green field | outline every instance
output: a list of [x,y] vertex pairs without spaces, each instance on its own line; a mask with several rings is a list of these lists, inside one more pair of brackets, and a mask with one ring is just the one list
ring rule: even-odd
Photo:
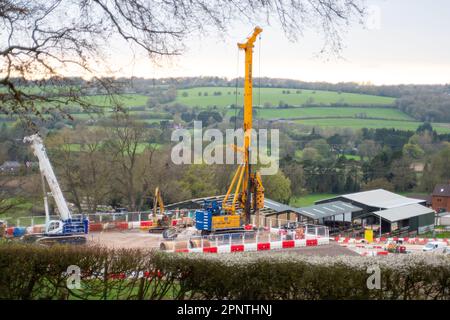
[[106,95],[100,95],[84,96],[83,100],[91,104],[96,106],[109,107],[116,105],[123,107],[146,106],[149,97],[144,95],[138,94],[122,94],[120,95],[115,95],[111,98],[110,96]]
[[303,196],[297,197],[293,197],[290,202],[290,205],[294,207],[304,207],[314,205],[314,202],[325,199],[331,198],[337,196],[336,194],[332,194],[325,193],[321,194],[310,194]]
[[[306,126],[319,127],[325,127],[348,128],[356,129],[367,128],[371,128],[375,129],[380,128],[394,128],[400,130],[409,130],[414,131],[423,123],[419,122],[407,121],[383,120],[363,119],[307,119],[303,120],[295,120],[296,123],[301,124]],[[433,129],[442,134],[445,133],[450,133],[450,124],[442,123],[432,123]]]
[[345,154],[344,157],[349,160],[361,161],[361,156],[357,155]]
[[[260,100],[261,107],[266,103],[270,103],[274,106],[278,106],[279,102],[281,101],[292,106],[301,106],[305,104],[318,104],[329,105],[333,103],[338,103],[354,105],[393,105],[395,100],[394,98],[360,94],[345,93],[341,93],[329,91],[311,90],[299,90],[299,94],[296,89],[268,88],[261,88],[259,93],[259,89],[254,86],[253,93],[253,101],[254,105],[258,105]],[[211,106],[225,107],[236,103],[235,88],[231,87],[202,87],[179,90],[176,102],[190,106],[206,107]],[[238,89],[238,105],[242,105],[243,99],[243,89]],[[284,94],[281,92],[289,90],[291,94]],[[221,95],[214,95],[214,92],[221,92]],[[182,96],[185,92],[188,96]],[[203,95],[206,91],[207,96]]]
[[[299,108],[280,109],[278,108],[270,109],[257,109],[257,117],[264,119],[278,119],[301,118],[314,118],[318,117],[323,118],[337,117],[354,118],[375,118],[395,120],[414,120],[413,118],[398,109],[390,108],[368,108],[346,107],[303,107]],[[231,109],[228,113],[234,115],[234,111]]]

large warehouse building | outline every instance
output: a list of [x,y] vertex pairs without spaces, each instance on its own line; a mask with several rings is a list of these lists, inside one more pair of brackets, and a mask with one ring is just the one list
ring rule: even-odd
[[423,233],[434,228],[435,214],[434,210],[425,206],[426,201],[422,199],[416,199],[403,196],[381,189],[374,190],[343,195],[315,202],[320,205],[337,201],[341,201],[356,207],[361,208],[361,210],[352,212],[352,221],[358,220],[364,226],[378,226],[375,229],[379,232],[379,226],[381,220],[381,233]]

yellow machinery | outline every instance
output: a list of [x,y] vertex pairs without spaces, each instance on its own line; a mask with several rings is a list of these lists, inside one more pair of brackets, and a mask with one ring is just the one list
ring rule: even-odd
[[[243,161],[239,166],[233,178],[222,204],[222,208],[229,214],[236,215],[236,204],[239,200],[239,206],[244,209],[241,218],[245,224],[250,224],[251,206],[256,212],[264,206],[264,190],[259,172],[252,173],[250,162],[250,151],[252,124],[253,107],[252,102],[252,63],[254,42],[256,41],[257,37],[263,30],[259,27],[255,27],[253,34],[249,37],[245,43],[238,43],[238,48],[245,51],[245,71],[244,94],[244,116],[243,120],[244,140],[244,144],[242,148],[235,145],[232,146],[235,151],[243,153]],[[231,204],[227,204],[231,194],[234,194]],[[251,197],[253,200],[251,204]]]
[[[161,232],[170,227],[170,222],[171,224],[170,218],[165,214],[165,210],[164,205],[159,187],[156,187],[154,196],[153,209],[153,224],[149,231],[151,233],[157,232]],[[158,219],[157,214],[158,206],[159,208],[159,212],[162,216],[162,218]]]

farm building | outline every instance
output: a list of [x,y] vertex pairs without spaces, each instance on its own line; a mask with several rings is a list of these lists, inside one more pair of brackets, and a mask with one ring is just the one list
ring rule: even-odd
[[342,195],[327,199],[317,201],[316,204],[321,204],[336,201],[341,201],[352,204],[363,209],[357,214],[352,217],[356,218],[360,215],[366,214],[371,212],[394,208],[412,204],[418,204],[425,205],[427,200],[405,197],[383,189],[377,189],[373,190],[355,193]]
[[0,172],[3,173],[17,173],[21,167],[21,164],[17,161],[5,161],[0,167]]
[[363,226],[371,226],[379,231],[380,220],[381,222],[381,233],[422,233],[434,228],[435,216],[434,210],[425,206],[427,200],[410,198],[406,197],[381,189],[374,190],[344,195],[329,199],[327,199],[316,202],[318,204],[330,203],[336,201],[341,201],[360,208],[362,210],[352,213],[352,220],[357,220]]
[[450,212],[440,212],[442,213],[438,213],[436,219],[436,225],[446,226],[450,226]]
[[402,206],[370,213],[363,217],[361,217],[365,225],[379,224],[380,219],[382,227],[381,233],[403,233],[416,232],[420,234],[424,233],[430,230],[434,229],[435,219],[435,214],[434,210],[420,204],[411,204]]
[[450,211],[450,184],[442,184],[440,185],[436,185],[433,191],[432,196],[432,208],[437,212],[439,212]]

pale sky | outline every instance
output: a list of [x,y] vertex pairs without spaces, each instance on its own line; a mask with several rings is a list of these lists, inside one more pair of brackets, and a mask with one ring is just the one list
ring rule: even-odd
[[[254,63],[254,76],[286,78],[308,81],[347,82],[371,82],[375,84],[424,83],[450,83],[450,0],[369,0],[367,3],[371,13],[365,27],[356,23],[350,26],[344,37],[344,48],[341,53],[341,58],[333,56],[316,56],[323,44],[321,35],[313,32],[308,32],[295,43],[289,41],[277,26],[263,26],[260,55],[258,42],[255,46]],[[239,67],[237,71],[237,50],[236,43],[243,40],[253,30],[253,25],[235,24],[223,40],[213,34],[205,38],[190,38],[186,43],[187,51],[181,56],[156,66],[147,59],[137,57],[132,63],[129,55],[115,54],[114,59],[115,66],[121,69],[120,75],[151,78],[186,76],[222,76],[230,78],[243,75],[243,52],[239,57]]]

